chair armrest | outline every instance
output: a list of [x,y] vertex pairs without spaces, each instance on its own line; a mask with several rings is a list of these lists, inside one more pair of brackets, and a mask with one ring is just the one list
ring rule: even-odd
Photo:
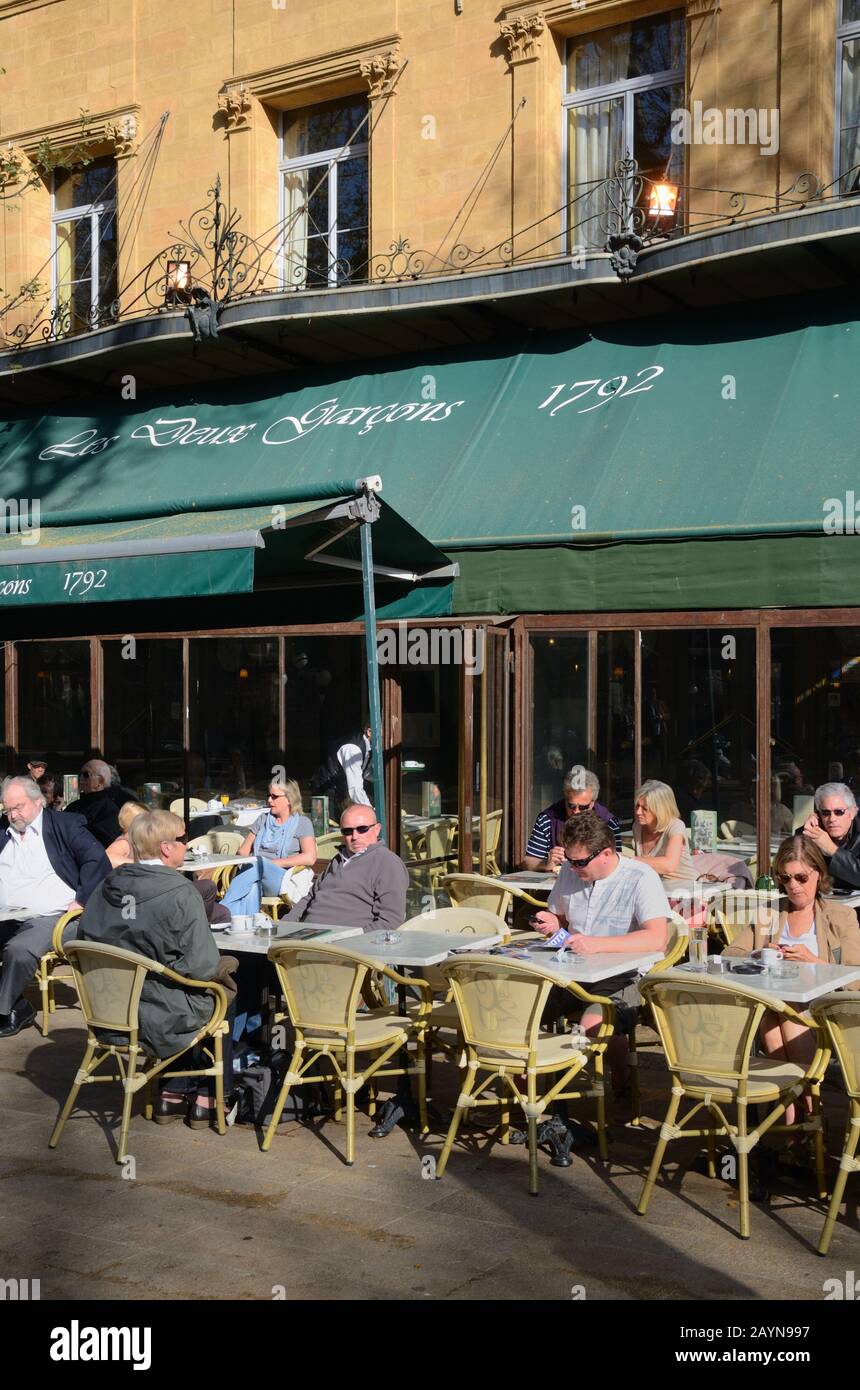
[[75,907],[70,909],[59,918],[53,930],[52,939],[52,950],[61,960],[67,960],[62,945],[63,934],[70,923],[82,915],[82,907]]
[[206,1025],[207,1030],[211,1030],[225,1018],[229,1002],[226,990],[218,980],[205,981],[197,980],[182,975],[168,967],[162,966],[158,973],[187,989],[208,991],[213,994],[215,1002],[215,1009],[211,1018]]

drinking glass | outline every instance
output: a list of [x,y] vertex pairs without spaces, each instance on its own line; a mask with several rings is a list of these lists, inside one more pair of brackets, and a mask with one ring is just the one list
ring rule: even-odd
[[708,928],[703,926],[695,926],[690,929],[689,950],[689,962],[691,969],[698,971],[704,971],[707,967]]

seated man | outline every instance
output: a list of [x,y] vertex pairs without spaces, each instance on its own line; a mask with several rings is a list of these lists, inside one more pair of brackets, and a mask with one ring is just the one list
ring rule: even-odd
[[[612,830],[593,811],[570,819],[563,829],[564,865],[549,898],[547,910],[537,912],[533,921],[540,933],[551,937],[561,926],[571,933],[564,946],[578,955],[638,951],[663,955],[667,944],[669,907],[663,883],[652,868],[636,860],[620,857],[614,847]],[[632,1025],[640,998],[634,975],[623,973],[593,989],[595,993],[612,999],[616,1007],[616,1033],[607,1051],[616,1099],[627,1099],[630,1076],[626,1035]],[[586,1034],[593,1035],[601,1024],[601,1013],[587,1009],[581,1021]],[[569,1005],[572,997],[568,994],[564,1002]]]
[[[164,964],[181,975],[198,980],[219,980],[233,993],[230,982],[223,977],[226,964],[236,967],[235,958],[221,958],[209,927],[201,895],[178,869],[185,859],[184,823],[169,811],[159,810],[136,816],[128,830],[135,862],[118,866],[106,878],[89,900],[79,925],[79,938],[129,949]],[[201,990],[188,991],[150,975],[143,986],[139,1006],[140,1037],[155,1057],[169,1057],[186,1047],[212,1014],[213,998]],[[188,1106],[187,1122],[191,1128],[207,1128],[214,1116],[214,1078],[208,1078],[206,1090],[198,1090],[200,1078],[169,1078],[156,1106],[155,1117],[157,1124],[184,1117]],[[225,1091],[232,1089],[232,1041],[229,1033],[222,1038]],[[205,1055],[192,1053],[186,1061],[189,1067],[209,1065]]]
[[817,846],[824,856],[835,888],[856,891],[860,888],[860,825],[858,825],[857,804],[854,794],[848,786],[840,782],[832,782],[819,785],[814,794],[814,812],[803,825],[803,835]]
[[598,778],[583,766],[575,765],[565,776],[563,784],[564,794],[562,798],[538,814],[531,832],[521,867],[526,870],[549,869],[563,864],[562,831],[571,818],[587,812],[594,812],[612,831],[616,851],[621,851],[621,830],[619,822],[598,800],[600,785]]
[[119,808],[126,801],[133,799],[132,794],[112,785],[111,768],[101,759],[90,759],[82,768],[80,774],[81,791],[78,799],[66,808],[67,812],[83,816],[90,831],[106,849],[121,833],[118,817]]
[[2,786],[2,798],[8,825],[0,838],[0,907],[22,908],[21,918],[0,923],[0,941],[4,946],[0,976],[0,1037],[11,1037],[35,1021],[36,1011],[22,996],[23,989],[31,982],[40,957],[51,948],[53,929],[60,916],[72,906],[83,905],[111,868],[106,854],[79,817],[47,809],[44,796],[32,778],[20,776],[5,779]]
[[322,923],[358,927],[364,932],[397,928],[405,921],[408,873],[401,859],[380,842],[381,827],[373,807],[349,802],[341,814],[340,825],[345,844],[314,883],[309,893],[296,904],[284,920],[292,922]]

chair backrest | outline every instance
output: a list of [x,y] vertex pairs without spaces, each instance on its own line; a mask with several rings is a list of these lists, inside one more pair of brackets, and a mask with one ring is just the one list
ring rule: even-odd
[[818,1022],[824,1024],[841,1068],[848,1095],[860,1100],[860,996],[854,991],[841,991],[835,995],[826,996],[812,1004],[811,1011]]
[[776,890],[731,890],[708,904],[705,922],[721,931],[726,942],[730,946],[745,929],[757,923],[762,926],[772,922],[774,912],[779,916],[780,896]]
[[336,856],[343,842],[342,834],[339,829],[316,837],[317,861],[323,860],[330,861]]
[[[486,817],[486,854],[494,854],[499,844],[501,833],[503,811],[500,809],[489,813]],[[480,818],[475,818],[475,829],[480,830]]]
[[340,950],[334,946],[285,943],[270,947],[269,956],[275,966],[293,1026],[304,1032],[317,1034],[321,1031],[343,1037],[353,1027],[362,984],[373,964],[359,955]]
[[458,823],[454,820],[448,819],[432,822],[424,829],[423,845],[417,845],[419,857],[432,860],[450,858],[453,848],[453,838]]
[[64,946],[64,953],[72,968],[82,1011],[89,1028],[102,1028],[117,1032],[136,1033],[138,1025],[138,1007],[141,991],[148,973],[163,973],[164,965],[127,949],[86,941],[73,941]]
[[247,831],[214,829],[208,833],[208,838],[215,852],[219,854],[237,854],[246,836]]
[[679,963],[686,954],[689,943],[689,925],[681,915],[671,909],[667,919],[668,931],[667,943],[663,957],[651,967],[647,974],[651,975],[660,973]]
[[439,971],[450,982],[458,1012],[464,1040],[482,1056],[495,1056],[500,1051],[520,1053],[525,1058],[534,1050],[542,1016],[553,981],[538,969],[512,960],[475,955],[444,962]]
[[731,984],[709,979],[669,979],[659,974],[641,981],[642,994],[650,1003],[670,1068],[688,1074],[721,1078],[741,1078],[747,1075],[750,1053],[760,1020],[767,1006],[766,1001]]
[[[205,812],[207,809],[207,802],[200,798],[192,796],[189,799],[189,813],[194,812]],[[184,813],[184,798],[176,798],[170,803],[169,808],[170,812],[181,817]]]
[[481,908],[498,915],[501,920],[505,917],[513,896],[508,886],[500,880],[477,874],[448,874],[441,879],[441,885],[448,893],[455,907],[470,907]]
[[186,842],[188,850],[197,850],[208,853],[214,852],[215,847],[212,832],[208,832]]
[[501,934],[507,936],[507,929],[505,924],[495,913],[471,906],[456,906],[458,907],[436,909],[415,916],[407,920],[398,931],[423,930],[446,935],[484,937]]

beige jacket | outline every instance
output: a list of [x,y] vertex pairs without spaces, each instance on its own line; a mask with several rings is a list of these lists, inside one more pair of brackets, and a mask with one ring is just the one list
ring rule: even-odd
[[[860,929],[854,909],[844,904],[819,900],[815,914],[816,931],[820,951],[825,962],[831,964],[840,963],[834,953],[841,952],[841,965],[860,966]],[[742,956],[751,954],[754,946],[753,928],[748,926],[738,937],[734,943],[722,953],[727,956]],[[860,989],[860,981],[848,985],[847,989]],[[780,915],[780,932],[786,920],[786,913]]]

